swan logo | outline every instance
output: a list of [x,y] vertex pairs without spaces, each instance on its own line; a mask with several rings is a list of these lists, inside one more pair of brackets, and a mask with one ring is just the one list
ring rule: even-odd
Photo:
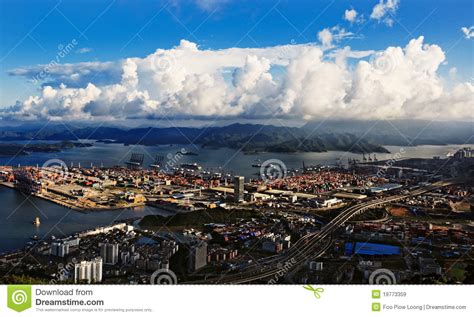
[[8,296],[7,301],[7,306],[14,311],[21,312],[27,309],[31,308],[32,304],[31,303],[31,285],[8,285],[7,296]]

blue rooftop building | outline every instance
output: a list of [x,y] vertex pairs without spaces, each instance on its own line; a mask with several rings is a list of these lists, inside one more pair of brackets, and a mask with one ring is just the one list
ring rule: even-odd
[[353,242],[347,242],[345,245],[345,254],[348,255],[356,254],[363,255],[401,255],[401,248],[397,246],[386,245],[384,244],[380,244],[361,242],[351,243]]

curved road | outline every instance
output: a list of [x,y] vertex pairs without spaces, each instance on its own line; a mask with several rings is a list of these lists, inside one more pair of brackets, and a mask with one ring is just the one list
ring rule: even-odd
[[320,231],[306,235],[300,239],[291,247],[285,252],[281,254],[264,258],[254,264],[247,267],[244,272],[223,274],[221,277],[216,277],[198,281],[184,283],[203,284],[235,284],[248,283],[265,279],[277,278],[285,266],[290,271],[303,264],[308,260],[317,258],[323,254],[331,245],[332,240],[331,236],[339,227],[343,225],[352,217],[372,207],[383,204],[400,200],[412,196],[416,196],[433,190],[437,188],[453,184],[453,182],[444,181],[446,182],[438,182],[422,188],[417,189],[410,193],[391,196],[379,199],[375,199],[357,204],[344,210],[333,219],[324,227]]

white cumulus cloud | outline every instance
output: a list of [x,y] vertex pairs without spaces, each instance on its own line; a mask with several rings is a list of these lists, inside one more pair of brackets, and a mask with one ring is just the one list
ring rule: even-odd
[[318,39],[324,47],[332,47],[333,35],[330,29],[328,28],[326,28],[318,32]]
[[[201,119],[237,117],[255,119],[278,117],[283,118],[303,118],[307,120],[326,118],[355,119],[387,119],[391,118],[452,119],[465,120],[465,114],[470,112],[474,95],[474,86],[470,83],[455,83],[446,87],[437,70],[445,61],[445,54],[439,45],[424,43],[424,37],[413,39],[404,47],[389,47],[380,51],[353,51],[350,47],[327,49],[348,34],[344,30],[330,28],[328,34],[321,35],[322,47],[314,44],[286,45],[263,48],[231,48],[217,50],[201,49],[194,43],[182,40],[179,45],[170,49],[158,49],[153,53],[142,58],[136,57],[114,62],[100,62],[57,65],[50,71],[39,93],[0,110],[0,117],[15,120],[116,120],[161,118],[164,114],[168,117]],[[11,70],[10,75],[28,77],[44,65]]]
[[354,9],[347,9],[349,10],[345,10],[344,17],[344,19],[352,23],[356,22],[356,21],[358,14],[356,10]]

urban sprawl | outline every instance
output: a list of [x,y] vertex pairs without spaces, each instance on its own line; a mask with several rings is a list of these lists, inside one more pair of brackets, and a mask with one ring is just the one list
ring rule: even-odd
[[[84,167],[62,164],[52,166],[0,167],[0,184],[79,212],[89,213],[147,206],[164,210],[172,215],[166,217],[150,215],[139,219],[130,219],[62,237],[35,236],[21,249],[0,255],[0,274],[8,283],[71,283],[148,284],[194,283],[198,284],[247,283],[296,284],[305,283],[370,283],[375,271],[385,273],[381,278],[390,283],[472,283],[474,269],[473,194],[474,150],[464,147],[448,158],[416,159],[398,159],[380,161],[370,155],[362,161],[352,159],[332,166],[307,166],[303,161],[301,168],[287,170],[282,161],[255,162],[256,177],[251,179],[225,172],[211,172],[196,164],[179,164],[180,153],[158,158],[151,166],[143,166],[143,154],[133,153],[125,167]],[[32,226],[41,226],[44,219],[32,219]]]

